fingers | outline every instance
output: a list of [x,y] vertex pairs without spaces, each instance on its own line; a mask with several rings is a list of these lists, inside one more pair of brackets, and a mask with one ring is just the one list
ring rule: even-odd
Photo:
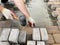
[[28,25],[33,28],[34,26],[35,28],[35,23],[28,21]]

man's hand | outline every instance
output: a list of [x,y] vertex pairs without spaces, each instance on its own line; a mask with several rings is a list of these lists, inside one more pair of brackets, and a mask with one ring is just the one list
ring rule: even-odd
[[17,19],[17,16],[10,10],[5,8],[1,11],[2,13],[6,18],[7,19],[13,19],[11,20],[16,19]]
[[35,27],[35,23],[36,23],[34,19],[30,17],[29,16],[28,21],[29,26],[34,27]]

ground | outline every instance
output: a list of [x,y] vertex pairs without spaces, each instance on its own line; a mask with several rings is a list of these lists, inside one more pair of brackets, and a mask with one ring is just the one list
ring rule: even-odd
[[[46,45],[60,45],[60,28],[58,26],[46,26],[45,28],[47,29],[48,34],[49,38],[48,41],[46,42]],[[34,28],[28,27],[29,26],[21,27],[21,29],[20,30],[24,30],[24,31],[27,31],[27,34],[29,34],[29,36],[28,35],[29,39],[28,40],[29,40],[30,38],[32,38],[31,35],[32,34],[32,30]],[[8,21],[5,21],[5,22],[4,21],[0,22],[0,24],[4,24],[5,27],[4,27],[2,25],[0,25],[0,36],[3,28],[6,28],[9,27],[10,25],[9,25],[11,23],[7,24],[6,22]],[[3,22],[4,22],[4,23]],[[4,23],[5,23],[5,24]],[[2,27],[3,27],[3,28]]]

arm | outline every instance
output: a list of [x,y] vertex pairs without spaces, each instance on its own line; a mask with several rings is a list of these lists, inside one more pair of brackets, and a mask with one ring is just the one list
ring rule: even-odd
[[30,18],[30,15],[27,9],[25,3],[24,5],[24,0],[12,0],[16,3],[15,4],[21,12],[25,15],[28,20],[28,23],[31,24],[31,27],[34,27],[35,21],[31,16]]
[[4,7],[0,5],[0,13],[4,8]]
[[25,3],[24,5],[24,0],[13,0],[20,11],[28,18],[30,17],[30,15],[27,9]]

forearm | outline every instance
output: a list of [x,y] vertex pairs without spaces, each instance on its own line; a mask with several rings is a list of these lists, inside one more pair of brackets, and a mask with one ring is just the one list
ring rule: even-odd
[[0,13],[4,8],[4,7],[0,5]]
[[18,8],[27,18],[31,16],[30,15],[27,9],[25,3],[24,5],[24,0],[14,0],[15,3]]

